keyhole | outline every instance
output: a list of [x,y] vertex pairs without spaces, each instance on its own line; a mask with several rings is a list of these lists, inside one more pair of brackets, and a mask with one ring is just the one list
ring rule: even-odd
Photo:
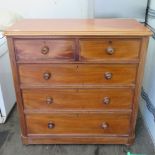
[[113,41],[109,40],[109,44],[112,44],[112,42]]

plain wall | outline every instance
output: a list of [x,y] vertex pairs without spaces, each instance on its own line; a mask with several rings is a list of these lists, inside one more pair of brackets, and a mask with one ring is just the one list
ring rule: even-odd
[[88,7],[91,0],[0,0],[0,9],[6,9],[17,12],[25,18],[88,18],[89,14],[89,10]]
[[145,17],[146,8],[147,4],[147,0],[95,0],[95,13],[94,11],[95,17],[100,18],[106,18],[110,17],[117,18],[135,18],[139,20],[143,21],[145,20],[144,16]]

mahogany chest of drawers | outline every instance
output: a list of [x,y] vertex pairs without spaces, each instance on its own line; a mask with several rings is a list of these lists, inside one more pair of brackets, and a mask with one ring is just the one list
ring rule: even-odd
[[24,144],[124,144],[128,145],[132,144],[135,136],[135,129],[138,107],[138,100],[140,93],[143,71],[147,48],[148,40],[151,33],[146,27],[134,20],[115,20],[109,19],[103,20],[99,19],[93,20],[30,20],[26,19],[18,22],[5,32],[8,42],[16,92],[21,127],[22,139]]

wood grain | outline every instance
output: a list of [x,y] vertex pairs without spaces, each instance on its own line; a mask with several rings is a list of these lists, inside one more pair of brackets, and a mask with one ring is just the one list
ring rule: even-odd
[[14,86],[16,94],[16,98],[18,109],[21,128],[21,134],[24,136],[26,136],[27,132],[25,120],[24,110],[23,105],[22,98],[22,94],[20,88],[20,82],[19,77],[20,79],[18,72],[18,68],[16,63],[15,54],[13,40],[11,37],[7,37],[7,41],[9,50],[9,54],[11,62],[12,71],[13,75]]
[[[61,136],[44,136],[36,136],[33,135],[29,136],[21,136],[23,144],[55,144],[72,144],[70,145],[77,144],[123,144],[128,145],[129,140],[134,140],[134,137],[122,136],[116,136],[118,137],[110,136]],[[109,151],[109,148],[108,149]]]
[[[35,64],[29,64],[25,65],[20,64],[19,67],[19,71],[21,84],[36,85],[50,85],[48,84],[62,85],[71,84],[69,85],[75,84],[79,84],[83,85],[87,84],[91,85],[96,84],[134,84],[135,82],[136,72],[137,68],[136,65],[126,65],[99,65],[91,64],[87,65],[77,64],[69,64],[71,65],[66,64],[60,65],[62,64],[44,65],[45,64],[39,65]],[[112,73],[112,78],[108,80],[105,77],[105,73],[106,73],[108,72]],[[45,80],[43,76],[44,76],[44,73],[48,73],[52,76],[47,80]]]
[[[37,110],[46,112],[47,111],[58,110],[56,111],[73,110],[120,110],[131,109],[132,105],[133,94],[133,90],[129,88],[125,88],[127,89],[43,89],[34,89],[22,90],[24,106],[25,110],[30,110],[34,111]],[[109,103],[105,103],[105,98],[109,98]],[[52,101],[48,103],[48,99],[52,99]]]
[[[139,58],[140,47],[141,41],[140,39],[117,39],[109,38],[107,39],[81,39],[80,42],[80,60],[83,61],[96,61],[113,60],[134,60]],[[113,53],[110,54],[109,55],[107,51],[109,47],[113,49]]]
[[[52,61],[56,59],[61,60],[74,60],[75,54],[74,49],[75,51],[75,45],[74,40],[70,39],[34,39],[30,38],[28,39],[15,39],[14,42],[16,53],[16,57],[17,61],[37,61],[42,60],[40,61],[52,60]],[[48,48],[49,51],[47,53],[43,54],[42,51],[43,47]]]
[[68,143],[77,144],[124,144],[129,145],[134,142],[135,132],[135,127],[138,109],[138,104],[145,60],[148,42],[148,38],[151,34],[150,30],[143,25],[133,20],[112,19],[70,20],[44,20],[24,19],[6,30],[5,34],[7,36],[13,73],[21,126],[22,138],[24,144],[70,144]]
[[134,97],[133,103],[134,102],[132,109],[133,109],[132,117],[131,122],[131,135],[134,135],[135,133],[135,129],[137,118],[138,113],[139,105],[140,96],[142,83],[144,71],[144,67],[146,58],[147,51],[149,39],[148,37],[143,37],[142,42],[143,42],[141,48],[140,61],[137,74],[136,85]]
[[31,35],[36,36],[45,35],[43,36],[58,35],[66,35],[79,36],[83,35],[92,36],[121,36],[149,36],[152,34],[151,31],[142,24],[138,23],[136,20],[130,19],[51,19],[43,19],[45,20],[39,19],[24,19],[17,22],[11,27],[6,30],[5,33],[6,36],[26,36]]
[[[45,114],[41,115],[33,114],[26,115],[26,120],[28,128],[28,135],[33,134],[59,134],[57,135],[66,134],[73,134],[71,135],[82,134],[87,135],[92,134],[121,135],[128,135],[129,133],[130,115],[128,114],[112,114],[114,115],[103,113],[76,113],[72,114],[64,113],[52,113],[51,115]],[[105,122],[108,124],[108,128],[104,129],[103,129],[101,124]],[[52,123],[55,125],[54,128],[48,128],[48,123]]]

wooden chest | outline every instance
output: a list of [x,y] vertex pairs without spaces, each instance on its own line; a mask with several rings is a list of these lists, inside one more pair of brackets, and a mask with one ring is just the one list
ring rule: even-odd
[[8,42],[16,92],[21,127],[22,139],[24,144],[124,144],[128,145],[132,144],[135,136],[135,129],[138,107],[138,99],[140,94],[143,71],[149,36],[152,34],[146,27],[133,20],[115,20],[109,19],[103,20],[97,19],[95,20],[22,20],[11,27],[5,32]]

